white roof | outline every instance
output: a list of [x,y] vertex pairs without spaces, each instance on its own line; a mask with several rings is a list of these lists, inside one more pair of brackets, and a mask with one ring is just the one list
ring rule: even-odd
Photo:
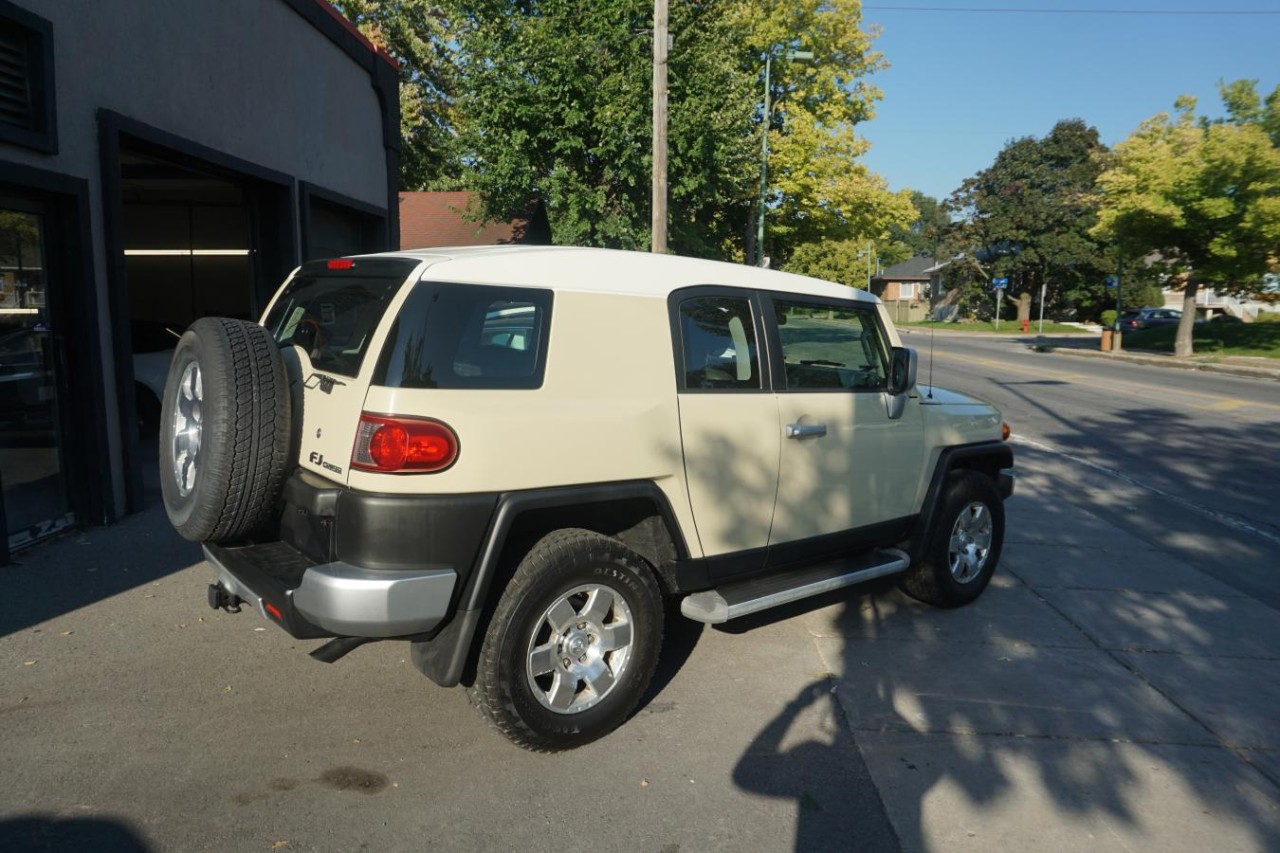
[[743,265],[670,255],[594,248],[543,246],[483,246],[436,248],[383,253],[376,257],[402,257],[431,263],[423,274],[423,279],[486,284],[541,286],[564,290],[649,296],[664,299],[675,289],[695,285],[723,285],[870,302],[880,301],[867,292],[815,278]]

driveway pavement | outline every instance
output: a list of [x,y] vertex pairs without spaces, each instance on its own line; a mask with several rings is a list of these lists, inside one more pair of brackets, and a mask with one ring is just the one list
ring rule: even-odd
[[0,573],[7,589],[0,606],[0,850],[598,850],[1280,850],[1280,623],[1276,611],[1111,524],[1127,496],[1093,488],[1057,457],[1022,448],[1003,565],[992,588],[973,606],[949,612],[922,607],[885,585],[821,599],[718,631],[682,621],[673,625],[655,689],[634,718],[609,738],[569,754],[546,756],[518,751],[486,728],[459,690],[438,689],[414,671],[401,644],[373,644],[330,666],[312,661],[301,644],[251,614],[214,613],[202,601],[210,572],[154,511],[36,548]]

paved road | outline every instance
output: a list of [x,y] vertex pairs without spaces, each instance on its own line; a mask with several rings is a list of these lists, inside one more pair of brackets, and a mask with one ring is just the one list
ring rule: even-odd
[[[1036,353],[1017,340],[947,336],[933,338],[932,374],[938,385],[968,391],[1000,405],[1014,430],[1015,441],[1091,466],[1090,489],[1136,496],[1134,502],[1114,505],[1111,520],[1151,544],[1158,541],[1227,583],[1280,609],[1280,383],[1053,353]],[[930,375],[929,336],[913,332],[907,342],[920,350],[922,382]],[[1186,530],[1188,541],[1167,541],[1170,531]],[[1203,540],[1217,538],[1219,549],[1204,549]]]

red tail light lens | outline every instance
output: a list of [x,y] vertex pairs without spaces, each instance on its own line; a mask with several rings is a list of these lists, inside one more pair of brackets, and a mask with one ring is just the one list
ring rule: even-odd
[[354,261],[351,259],[334,259],[327,262],[327,269],[332,270],[351,270],[354,266]]
[[445,423],[431,419],[397,418],[362,413],[351,461],[352,468],[387,473],[431,473],[445,470],[455,462],[458,456],[459,444],[456,433]]

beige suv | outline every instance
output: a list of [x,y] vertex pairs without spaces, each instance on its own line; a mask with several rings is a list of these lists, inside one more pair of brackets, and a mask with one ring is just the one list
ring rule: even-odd
[[298,638],[331,638],[312,655],[330,662],[369,640],[407,639],[417,668],[440,685],[466,684],[475,703],[504,734],[523,747],[545,750],[572,748],[613,730],[633,711],[650,681],[661,647],[666,598],[687,618],[713,624],[877,577],[897,574],[908,594],[944,607],[967,603],[982,592],[999,560],[1012,459],[998,410],[969,396],[915,386],[916,365],[876,297],[843,286],[783,273],[693,259],[592,249],[487,247],[392,253],[307,263],[286,280],[258,324],[219,318],[197,320],[176,347],[163,402],[161,479],[169,518],[181,535],[201,543],[218,579],[209,589],[210,606],[236,611],[245,603]]

